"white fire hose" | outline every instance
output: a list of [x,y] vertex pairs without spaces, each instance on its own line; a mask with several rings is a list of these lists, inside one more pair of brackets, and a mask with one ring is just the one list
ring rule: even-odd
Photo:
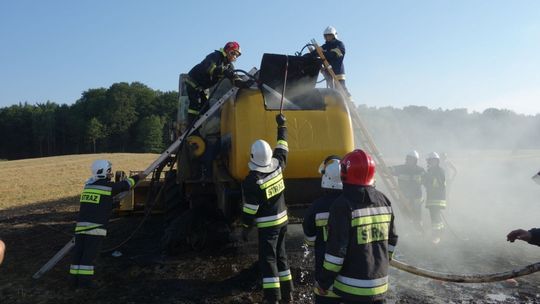
[[437,280],[450,282],[463,283],[484,283],[501,281],[527,275],[540,271],[540,262],[532,264],[513,270],[504,272],[487,274],[466,274],[462,275],[454,274],[442,273],[420,268],[395,260],[391,260],[390,265],[396,268],[409,273],[420,276]]

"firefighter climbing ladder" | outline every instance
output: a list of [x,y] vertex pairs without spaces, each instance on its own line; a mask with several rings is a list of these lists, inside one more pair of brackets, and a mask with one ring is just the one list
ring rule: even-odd
[[[311,42],[322,61],[324,68],[334,82],[334,86],[345,96],[347,102],[354,127],[360,131],[360,141],[363,147],[369,154],[373,156],[377,166],[377,172],[383,181],[393,201],[400,201],[403,196],[395,180],[377,148],[371,135],[363,123],[357,110],[356,107],[341,84],[338,80],[331,66],[325,57],[322,49],[314,39]],[[403,208],[404,213],[408,215],[412,215],[410,208],[407,204],[398,204],[399,208]]]

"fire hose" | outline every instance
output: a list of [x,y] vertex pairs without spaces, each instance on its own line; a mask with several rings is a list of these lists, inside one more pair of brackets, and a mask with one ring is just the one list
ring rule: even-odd
[[413,266],[397,260],[391,260],[390,265],[398,269],[415,275],[437,280],[449,282],[464,283],[486,283],[506,280],[531,274],[540,270],[540,262],[532,264],[516,269],[510,271],[486,274],[453,274],[437,272]]

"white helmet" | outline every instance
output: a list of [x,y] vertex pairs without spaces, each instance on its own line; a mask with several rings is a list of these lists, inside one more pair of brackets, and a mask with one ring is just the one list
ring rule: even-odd
[[340,161],[339,157],[335,156],[330,156],[322,162],[319,168],[319,173],[323,174],[321,182],[321,187],[328,189],[343,189],[343,186],[340,175]]
[[260,139],[254,142],[251,147],[250,161],[247,166],[252,170],[264,173],[268,173],[272,172],[278,168],[279,162],[278,160],[272,157],[272,151],[269,144],[265,141]]
[[410,151],[409,154],[408,152],[406,156],[412,158],[416,159],[417,161],[419,158],[419,153],[415,150]]
[[324,30],[323,34],[325,35],[329,34],[334,35],[334,36],[337,40],[337,31],[333,26],[329,26]]
[[532,177],[533,181],[534,181],[538,184],[540,185],[540,172],[537,173],[537,174]]
[[109,161],[105,160],[97,160],[92,163],[91,170],[93,178],[98,179],[103,179],[108,177],[108,174],[111,174],[112,169],[112,165]]
[[440,159],[439,155],[437,155],[439,154],[435,152],[431,152],[427,155],[426,159]]

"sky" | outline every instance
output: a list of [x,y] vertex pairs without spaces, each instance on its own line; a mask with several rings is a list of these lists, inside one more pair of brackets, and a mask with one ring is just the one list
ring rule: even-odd
[[312,1],[297,0],[251,1],[175,1],[104,0],[82,1],[52,0],[44,1],[0,0],[0,108],[21,102],[72,104],[88,89],[107,87],[118,82],[141,82],[156,90],[177,91],[178,75],[188,71],[208,54],[232,40],[240,42],[243,54],[236,63],[236,68],[247,70],[259,66],[263,53],[294,54],[313,38],[322,43],[322,32],[329,24],[337,28],[339,38],[346,46],[345,64],[347,85],[356,102],[376,107],[417,105],[444,109],[465,108],[471,111],[482,111],[487,108],[503,108],[530,115],[540,113],[540,1],[474,0]]

